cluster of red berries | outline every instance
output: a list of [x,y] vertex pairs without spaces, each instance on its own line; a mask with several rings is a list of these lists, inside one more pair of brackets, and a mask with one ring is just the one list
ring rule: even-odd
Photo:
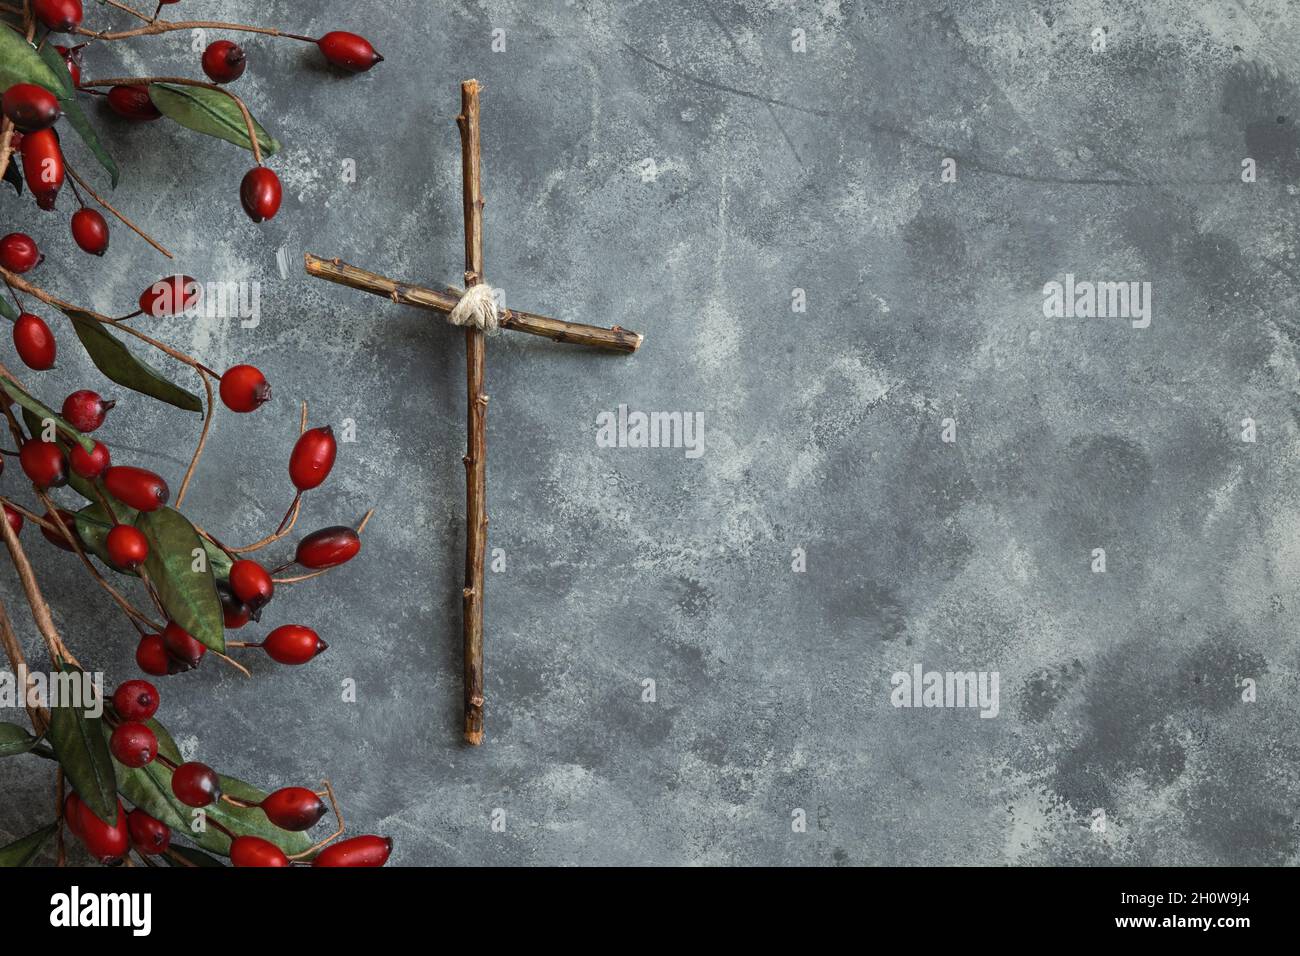
[[[159,753],[158,737],[148,723],[159,707],[160,695],[149,681],[135,679],[121,684],[112,695],[110,750],[114,758],[125,767],[137,769],[158,761],[171,771],[171,789],[176,800],[188,807],[202,810],[221,799],[221,778],[209,765],[194,761],[177,764]],[[165,824],[138,807],[127,813],[120,800],[116,802],[114,823],[105,823],[72,791],[64,802],[64,821],[93,857],[105,864],[120,862],[132,846],[142,855],[162,855],[170,848],[171,831]],[[303,832],[316,825],[328,811],[318,794],[304,787],[287,787],[274,791],[257,804],[272,825],[288,832]],[[377,867],[385,864],[391,852],[393,840],[368,834],[328,845],[312,858],[313,867]],[[231,835],[230,858],[235,867],[287,867],[292,862],[280,847],[265,838],[248,835],[235,836]],[[226,830],[213,820],[211,825]]]

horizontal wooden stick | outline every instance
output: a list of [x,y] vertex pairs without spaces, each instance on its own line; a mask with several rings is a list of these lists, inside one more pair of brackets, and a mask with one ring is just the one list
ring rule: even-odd
[[[355,289],[386,297],[397,303],[449,314],[455,307],[460,297],[453,292],[436,290],[396,281],[342,262],[339,258],[325,259],[307,252],[304,257],[306,271],[310,275]],[[574,323],[516,310],[502,309],[500,316],[500,327],[547,338],[559,342],[578,344],[626,353],[636,352],[643,340],[643,335],[616,326],[609,328]]]

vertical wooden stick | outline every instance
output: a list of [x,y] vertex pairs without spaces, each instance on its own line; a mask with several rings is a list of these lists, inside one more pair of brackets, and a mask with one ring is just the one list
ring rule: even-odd
[[[471,745],[480,745],[483,738],[483,589],[487,526],[486,503],[486,416],[488,397],[483,391],[485,364],[484,332],[475,328],[465,329],[467,366],[467,452],[464,457],[467,501],[465,583],[463,593],[464,710],[464,739]],[[462,82],[462,110],[457,120],[462,142],[462,151],[466,290],[483,280],[481,149],[480,136],[479,87],[476,79]]]

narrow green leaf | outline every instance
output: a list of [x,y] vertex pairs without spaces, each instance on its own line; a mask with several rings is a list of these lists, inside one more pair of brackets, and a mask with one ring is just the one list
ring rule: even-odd
[[57,827],[57,822],[48,825],[12,843],[0,848],[0,867],[20,867],[27,866],[37,855],[43,846],[54,833]]
[[47,419],[53,419],[59,431],[68,437],[79,442],[87,452],[93,451],[94,441],[81,433],[65,420],[21,388],[11,379],[0,373],[0,387],[19,405],[36,415],[39,423]]
[[60,81],[59,90],[52,90],[58,97],[61,109],[69,123],[79,135],[104,169],[110,173],[112,187],[116,189],[120,174],[119,168],[105,148],[76,99],[76,92],[65,61],[49,42],[43,44],[38,54],[48,68]]
[[[18,755],[28,753],[40,740],[19,725],[7,722],[0,722],[0,757]],[[14,693],[19,694],[26,693],[24,688],[16,688]]]
[[[222,139],[251,151],[252,147],[243,114],[232,98],[224,92],[208,88],[159,83],[149,85],[149,94],[153,103],[164,115],[178,123],[201,133]],[[279,151],[281,144],[254,119],[253,125],[263,156],[270,156]]]
[[11,321],[17,321],[19,314],[12,304],[5,298],[0,297],[0,314]]
[[151,366],[133,355],[119,339],[106,328],[105,324],[82,310],[68,308],[62,310],[72,322],[76,334],[95,366],[113,382],[187,411],[202,412],[203,404],[198,395],[172,383]]
[[[56,95],[63,93],[63,86],[58,74],[53,71],[25,38],[8,26],[0,26],[0,89],[7,89],[16,83],[32,83],[43,87]],[[68,73],[64,67],[63,74]]]
[[165,507],[154,511],[138,514],[134,523],[148,538],[150,549],[144,567],[169,618],[210,649],[221,652],[225,650],[223,612],[215,584],[212,563],[205,558],[201,570],[195,570],[195,548],[206,552],[203,541],[189,521],[175,509]]
[[[85,703],[75,704],[67,699],[68,694],[59,694],[58,706],[51,707],[51,724],[48,737],[68,781],[81,799],[100,819],[109,824],[114,822],[117,809],[116,792],[118,787],[101,717],[87,717]],[[58,668],[60,675],[74,676],[86,686],[84,677],[78,668],[65,663]]]

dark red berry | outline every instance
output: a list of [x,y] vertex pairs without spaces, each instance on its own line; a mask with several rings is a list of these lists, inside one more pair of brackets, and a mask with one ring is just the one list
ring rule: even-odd
[[289,624],[281,626],[275,629],[265,638],[262,647],[271,658],[279,663],[287,665],[299,665],[307,662],[329,647],[312,629],[305,626]]
[[108,248],[110,235],[107,222],[99,212],[88,207],[82,207],[71,218],[71,230],[75,243],[85,252],[99,256],[103,255]]
[[356,34],[343,31],[333,31],[322,36],[317,42],[318,47],[329,62],[334,65],[354,73],[366,71],[384,59],[366,39]]
[[234,562],[230,568],[229,581],[232,592],[236,598],[253,612],[258,611],[270,601],[274,593],[274,585],[270,575],[260,564],[252,560],[242,559]]
[[109,742],[110,749],[114,757],[125,766],[133,768],[143,767],[153,761],[157,754],[158,744],[156,736],[150,728],[140,722],[123,722],[114,729]]
[[46,323],[38,316],[31,313],[21,313],[14,325],[12,334],[15,348],[25,365],[34,370],[41,371],[48,370],[54,366],[57,353],[57,344],[53,334]]
[[21,233],[11,233],[0,239],[0,265],[12,272],[23,274],[41,263],[43,257],[35,241],[28,235]]
[[162,640],[169,656],[183,669],[188,670],[197,666],[206,652],[205,646],[173,621],[168,623],[162,634]]
[[279,847],[260,837],[243,835],[237,837],[231,842],[230,851],[231,864],[236,867],[286,867],[290,865],[287,857]]
[[20,450],[20,463],[24,472],[33,483],[42,489],[61,486],[67,483],[67,463],[63,452],[58,444],[31,439],[25,442]]
[[246,625],[252,619],[252,613],[250,609],[236,598],[230,588],[228,582],[218,581],[217,586],[218,593],[222,606],[224,627],[231,630],[238,629]]
[[[67,510],[59,509],[56,514],[46,513],[45,518],[51,524],[61,522],[75,540],[81,543],[76,527],[76,516]],[[65,551],[74,552],[74,548],[56,528],[52,529],[41,526],[41,533],[46,540]]]
[[356,837],[333,844],[320,851],[312,862],[312,866],[327,867],[379,867],[384,865],[391,854],[393,842],[390,838],[368,835]]
[[3,504],[4,517],[15,535],[21,534],[24,524],[24,520],[23,515],[8,504]]
[[112,466],[104,472],[104,484],[110,494],[118,500],[139,511],[151,512],[165,505],[169,498],[169,489],[166,483],[160,476],[146,469],[128,466]]
[[70,48],[56,44],[55,49],[64,60],[72,80],[74,87],[79,87],[81,78],[81,62],[82,56],[81,51],[84,43]]
[[46,129],[24,135],[21,146],[23,174],[39,208],[49,211],[54,208],[58,193],[64,181],[65,169],[63,157],[55,130]]
[[132,721],[143,721],[153,716],[158,708],[160,700],[159,694],[154,685],[147,681],[139,679],[133,679],[120,684],[112,696],[113,708],[122,719]]
[[219,392],[222,402],[231,410],[238,413],[246,413],[254,411],[271,398],[271,387],[260,370],[251,365],[241,364],[232,367],[223,374],[220,381]]
[[0,99],[0,108],[17,129],[25,133],[46,129],[53,125],[59,117],[60,111],[57,97],[44,87],[29,83],[16,83],[8,88]]
[[127,814],[119,799],[116,802],[114,823],[109,824],[99,819],[85,802],[78,800],[77,819],[78,835],[89,853],[102,863],[110,863],[118,860],[127,853],[129,846],[129,838],[127,824]]
[[69,830],[77,837],[81,837],[80,815],[82,803],[75,791],[70,791],[65,798],[63,806],[63,819]]
[[134,809],[127,816],[128,833],[132,844],[138,852],[148,855],[158,855],[164,853],[169,847],[171,835],[170,829],[160,821],[139,809]]
[[136,661],[141,670],[148,674],[155,676],[164,676],[171,673],[171,660],[161,636],[157,634],[149,634],[142,637],[136,652]]
[[257,166],[245,174],[241,183],[240,192],[241,203],[246,213],[255,224],[272,219],[280,207],[282,195],[282,188],[278,177],[274,171],[264,166]]
[[116,114],[132,122],[148,122],[160,118],[162,114],[153,103],[145,86],[139,85],[119,85],[111,88],[106,98],[109,106]]
[[175,275],[157,281],[141,294],[138,302],[141,312],[151,317],[161,317],[179,314],[198,306],[202,297],[202,288],[196,280],[189,276]]
[[302,539],[298,544],[295,555],[295,562],[306,569],[319,570],[332,568],[347,562],[357,554],[361,547],[361,539],[354,529],[344,526],[337,526],[319,530]]
[[83,18],[82,0],[33,0],[31,9],[39,21],[52,32],[71,32],[81,25]]
[[201,808],[212,804],[220,795],[221,791],[218,775],[208,766],[199,762],[188,762],[177,767],[172,776],[171,785],[174,795],[183,803],[190,807]]
[[130,525],[118,524],[109,531],[105,541],[105,546],[112,564],[118,569],[127,570],[135,569],[147,559],[149,552],[149,545],[146,536],[138,529]]
[[246,55],[240,46],[229,40],[217,40],[207,46],[202,55],[201,62],[204,72],[215,83],[222,84],[232,82],[242,76],[247,64]]
[[262,801],[260,805],[270,822],[282,829],[293,831],[306,831],[317,823],[328,810],[314,791],[301,787],[286,787],[273,792]]
[[84,433],[93,432],[102,425],[108,413],[117,403],[113,400],[105,400],[96,392],[84,389],[73,392],[65,398],[61,409],[63,417],[75,428]]
[[69,462],[73,471],[80,476],[92,481],[101,476],[111,463],[110,453],[105,445],[101,442],[95,440],[92,452],[87,452],[79,442],[73,443],[69,455]]
[[330,425],[305,431],[297,441],[291,454],[289,472],[292,482],[300,492],[316,488],[326,480],[335,461],[337,447]]

